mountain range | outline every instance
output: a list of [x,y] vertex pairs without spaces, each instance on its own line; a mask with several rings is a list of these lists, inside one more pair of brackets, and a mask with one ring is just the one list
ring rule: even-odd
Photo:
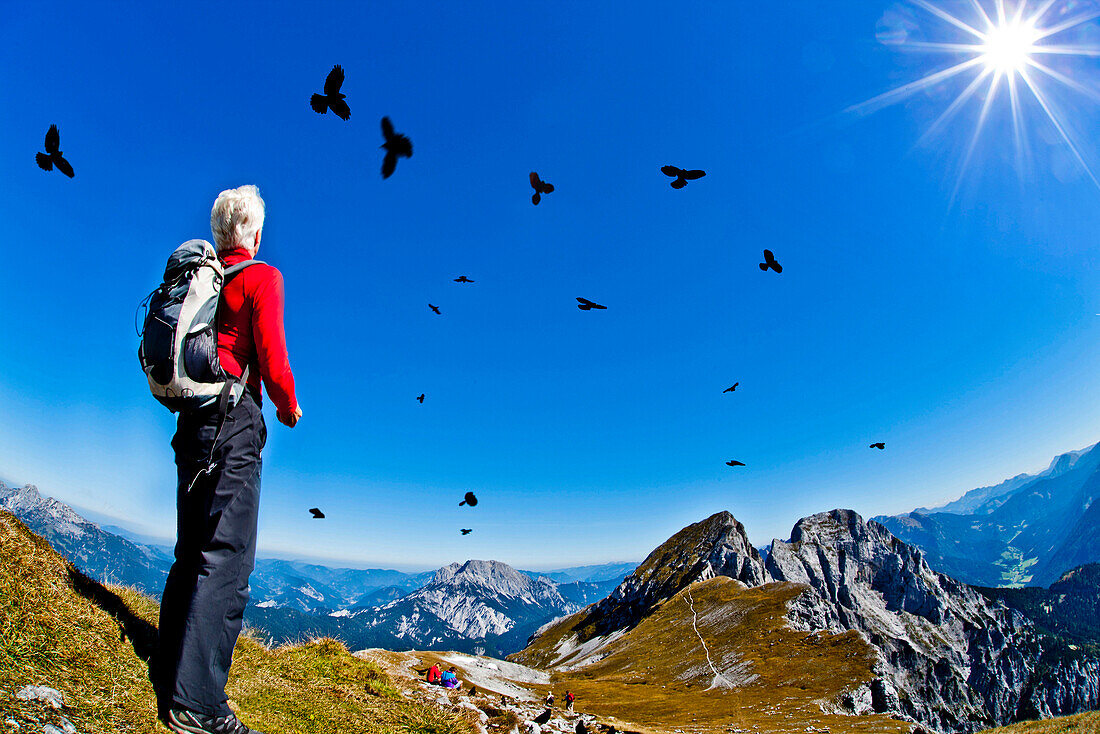
[[[369,647],[446,649],[504,655],[520,649],[534,630],[554,617],[572,613],[607,594],[636,564],[617,563],[561,569],[544,574],[518,570],[498,561],[472,561],[451,564],[433,572],[407,573],[394,570],[334,568],[304,562],[260,558],[250,578],[251,599],[244,620],[275,644],[316,636],[333,636],[356,648]],[[159,597],[172,561],[171,548],[136,542],[104,529],[58,500],[41,495],[33,485],[16,488],[0,483],[0,508],[7,509],[89,576],[101,581],[135,587],[155,598]]]
[[1058,580],[1066,572],[1084,564],[1100,561],[1100,503],[1094,502],[1100,495],[1100,444],[1057,456],[1046,470],[1036,475],[1019,475],[994,486],[972,490],[957,500],[935,509],[920,508],[904,515],[874,517],[900,539],[923,550],[931,567],[968,583],[986,587],[1021,586],[1046,586]]
[[[859,715],[887,714],[939,732],[972,732],[1023,719],[1074,713],[1100,707],[1100,658],[1081,648],[1056,649],[1027,616],[932,568],[920,549],[902,542],[879,522],[867,521],[851,510],[839,509],[801,519],[787,540],[774,540],[766,561],[750,543],[742,525],[726,511],[681,530],[658,548],[604,600],[544,627],[512,661],[552,671],[554,684],[597,699],[617,716],[650,709],[654,718],[684,708],[733,721],[748,715],[742,706],[811,709]],[[658,682],[682,691],[655,694],[644,684]]]

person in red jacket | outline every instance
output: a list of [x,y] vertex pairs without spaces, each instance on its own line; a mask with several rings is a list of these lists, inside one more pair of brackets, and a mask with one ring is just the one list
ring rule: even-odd
[[[225,687],[249,594],[248,580],[254,565],[262,451],[268,435],[262,414],[262,384],[275,406],[278,420],[292,429],[302,416],[288,357],[283,322],[284,302],[283,277],[277,268],[257,262],[236,273],[223,285],[217,320],[219,361],[225,373],[241,379],[247,367],[246,390],[223,417],[217,407],[180,414],[173,442],[177,467],[177,540],[174,559],[161,600],[158,653],[154,672],[160,715],[172,731],[196,734],[248,734],[249,730],[228,706]],[[221,261],[227,266],[255,258],[260,245],[265,209],[256,186],[244,186],[219,193],[211,213],[211,227]]]
[[429,669],[427,675],[427,682],[430,684],[436,684],[440,683],[441,673],[439,666],[433,663],[433,664]]

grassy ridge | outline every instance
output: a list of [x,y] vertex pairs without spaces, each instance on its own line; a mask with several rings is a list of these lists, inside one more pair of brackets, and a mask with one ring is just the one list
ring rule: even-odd
[[[780,583],[750,588],[724,576],[691,585],[660,605],[635,628],[607,644],[599,658],[581,668],[555,672],[552,681],[555,691],[573,690],[581,710],[631,723],[644,730],[724,731],[731,727],[769,732],[806,732],[809,725],[837,734],[909,732],[912,726],[881,715],[855,717],[829,713],[844,693],[872,680],[873,651],[857,633],[811,634],[791,629],[786,622],[787,604],[805,589],[798,584]],[[586,640],[585,617],[581,612],[551,627],[525,650],[510,657],[520,663],[550,668],[559,656],[561,640]],[[712,662],[725,680],[716,686]]]
[[[105,587],[84,577],[39,537],[30,532],[11,513],[0,510],[0,712],[22,723],[24,730],[36,731],[39,723],[58,723],[62,714],[83,733],[163,734],[167,730],[156,721],[156,702],[148,676],[147,661],[156,644],[157,603],[131,589]],[[242,721],[269,734],[470,734],[468,721],[435,705],[403,698],[378,664],[356,658],[338,641],[319,640],[298,646],[269,649],[243,634],[237,646],[227,692]],[[65,694],[66,707],[58,713],[40,703],[20,701],[13,695],[27,684],[51,686]]]
[[980,734],[1095,734],[1100,731],[1100,712],[1090,712],[1071,716],[1039,721],[1023,722],[1012,725],[983,732]]

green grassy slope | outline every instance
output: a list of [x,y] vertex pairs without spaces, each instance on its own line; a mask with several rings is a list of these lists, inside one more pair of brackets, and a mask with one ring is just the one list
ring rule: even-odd
[[[156,719],[156,706],[146,662],[156,643],[157,604],[131,589],[105,587],[84,577],[39,537],[30,532],[11,514],[0,510],[0,711],[21,724],[24,731],[37,731],[41,723],[58,724],[60,715],[72,722],[82,734],[162,734],[167,731]],[[332,640],[317,640],[304,645],[269,649],[244,634],[238,643],[227,691],[243,722],[268,734],[470,734],[468,720],[431,704],[401,697],[379,665],[352,656],[343,645]],[[66,706],[59,712],[40,703],[17,700],[15,693],[26,685],[47,685],[64,693]]]

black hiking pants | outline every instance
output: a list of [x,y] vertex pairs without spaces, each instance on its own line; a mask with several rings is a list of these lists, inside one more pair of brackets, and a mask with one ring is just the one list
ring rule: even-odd
[[[169,572],[161,602],[158,657],[153,668],[161,716],[170,708],[185,708],[207,716],[223,716],[230,713],[225,690],[234,647],[243,623],[243,613],[249,597],[248,580],[255,561],[262,449],[266,440],[266,427],[256,399],[246,390],[241,400],[228,413],[214,446],[219,416],[216,409],[180,414],[173,442],[178,473],[176,558]],[[214,468],[209,474],[200,474],[210,463],[212,445]]]

